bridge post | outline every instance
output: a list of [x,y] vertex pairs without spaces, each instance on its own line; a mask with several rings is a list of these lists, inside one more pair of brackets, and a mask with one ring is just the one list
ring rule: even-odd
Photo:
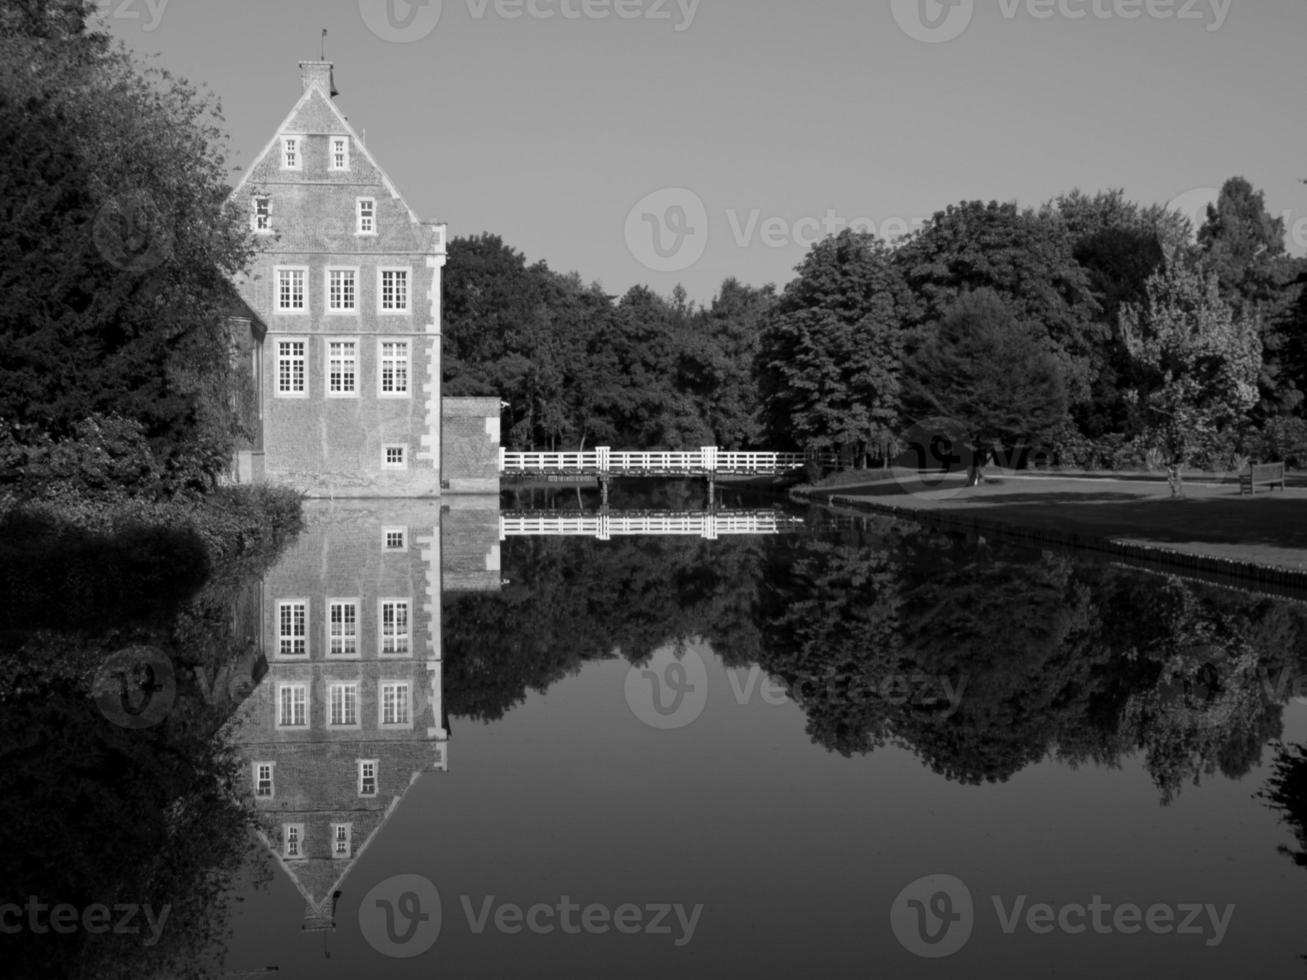
[[[595,448],[596,468],[601,490],[601,503],[603,508],[607,508],[609,499],[610,463],[611,447],[599,446]],[[606,540],[604,537],[599,540]]]
[[706,476],[708,489],[708,510],[713,510],[715,499],[715,479],[717,468],[717,461],[718,447],[712,446],[710,447],[701,447],[700,452],[702,466]]

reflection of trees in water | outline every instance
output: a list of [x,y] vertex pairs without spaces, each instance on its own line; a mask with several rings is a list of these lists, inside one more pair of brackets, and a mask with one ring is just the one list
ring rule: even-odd
[[1260,796],[1268,805],[1279,812],[1282,819],[1290,828],[1298,842],[1297,850],[1287,846],[1280,847],[1281,852],[1292,859],[1297,866],[1307,868],[1307,746],[1299,744],[1278,745],[1276,757],[1272,765],[1272,774]]
[[[28,929],[4,937],[2,973],[8,977],[206,977],[226,931],[224,887],[249,854],[251,816],[240,801],[245,782],[239,761],[220,731],[243,688],[230,682],[233,663],[251,666],[250,641],[257,633],[257,576],[274,560],[276,544],[210,574],[190,542],[175,550],[159,535],[146,550],[138,542],[97,541],[48,561],[27,586],[26,629],[0,635],[0,822],[6,829],[7,846],[0,850],[0,902],[114,906],[135,903],[167,915],[156,943],[142,913],[135,918],[138,934],[36,933]],[[135,645],[157,649],[173,663],[177,697],[158,725],[136,729],[121,727],[106,718],[90,695],[96,670],[115,652]],[[154,591],[141,584],[162,580],[153,573],[138,581],[124,575],[122,561],[99,562],[100,557],[130,554],[132,565],[173,569],[172,586]],[[71,624],[58,618],[63,595],[75,595],[76,616]]]
[[679,539],[631,539],[595,546],[590,541],[522,538],[505,544],[504,567],[510,583],[497,595],[446,597],[443,619],[443,679],[447,710],[452,716],[494,721],[522,702],[530,691],[544,691],[589,661],[619,655],[636,664],[646,661],[660,646],[701,637],[747,662],[758,646],[754,600],[762,545],[756,540],[708,542]]
[[667,540],[614,542],[516,541],[505,551],[506,572],[516,584],[505,596],[455,599],[446,610],[446,692],[452,713],[490,720],[593,659],[617,652],[637,664],[664,644],[702,636],[730,666],[761,665],[804,710],[812,740],[843,755],[865,754],[885,744],[905,745],[947,778],[968,783],[1000,781],[1049,756],[1070,764],[1116,765],[1138,752],[1167,802],[1187,784],[1217,772],[1236,779],[1258,763],[1263,747],[1280,729],[1283,699],[1266,680],[1294,675],[1307,626],[1307,613],[1296,604],[1005,543],[929,533],[910,523],[871,518],[833,523],[812,536],[708,543]]

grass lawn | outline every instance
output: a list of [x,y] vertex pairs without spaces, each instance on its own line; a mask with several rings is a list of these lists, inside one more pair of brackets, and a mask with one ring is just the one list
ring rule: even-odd
[[798,488],[806,498],[821,501],[835,495],[909,509],[955,511],[988,520],[1166,548],[1178,552],[1245,561],[1274,567],[1307,570],[1307,490],[1290,487],[1287,491],[1259,489],[1255,498],[1240,495],[1237,480],[1187,483],[1184,499],[1173,499],[1165,482],[1132,476],[1117,478],[993,473],[982,487],[966,488],[964,476],[936,477],[903,470],[844,473],[820,485]]

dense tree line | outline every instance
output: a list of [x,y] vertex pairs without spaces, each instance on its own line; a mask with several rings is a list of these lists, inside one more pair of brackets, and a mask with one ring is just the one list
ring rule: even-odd
[[722,445],[842,451],[850,462],[893,459],[906,448],[914,422],[951,436],[981,464],[991,451],[1033,446],[1065,466],[1214,465],[1244,455],[1306,462],[1307,261],[1287,256],[1283,222],[1266,214],[1263,196],[1244,179],[1230,180],[1198,230],[1180,213],[1129,201],[1122,192],[1069,193],[1036,209],[983,201],[952,204],[895,245],[848,230],[814,245],[783,290],[755,289],[729,279],[705,308],[636,287],[620,298],[526,260],[494,235],[454,240],[446,273],[446,385],[451,393],[499,393],[509,404],[508,442],[519,447]]
[[127,491],[149,496],[207,487],[228,464],[239,427],[231,393],[234,385],[226,320],[232,297],[230,279],[249,258],[250,245],[241,215],[229,203],[220,109],[190,85],[160,70],[143,68],[122,48],[86,25],[97,5],[81,0],[3,0],[0,4],[0,242],[0,490],[40,494],[60,486],[88,492]]

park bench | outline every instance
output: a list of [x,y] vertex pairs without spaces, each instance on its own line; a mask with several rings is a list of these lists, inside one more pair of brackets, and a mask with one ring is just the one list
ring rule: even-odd
[[1282,491],[1286,489],[1285,480],[1285,463],[1250,464],[1249,471],[1240,474],[1240,495],[1248,494],[1255,495],[1257,487],[1263,485],[1273,488],[1277,483]]

